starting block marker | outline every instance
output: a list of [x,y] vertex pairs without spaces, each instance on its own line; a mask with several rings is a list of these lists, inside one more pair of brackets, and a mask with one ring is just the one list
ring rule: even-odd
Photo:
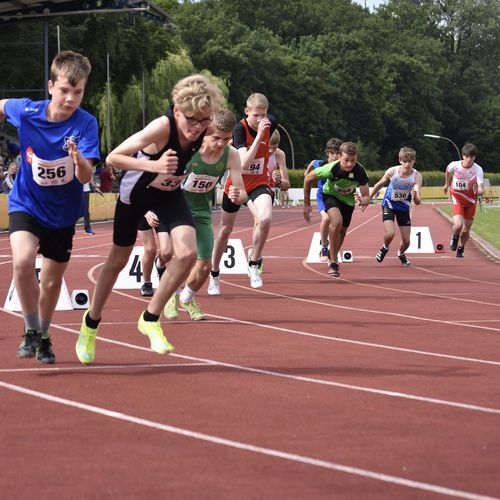
[[431,235],[430,229],[427,225],[423,227],[411,227],[410,245],[405,253],[435,253],[435,249]]
[[[20,311],[22,310],[20,302],[14,280],[12,278],[11,284],[9,288],[4,306],[5,309],[12,311]],[[56,310],[73,310],[73,307],[67,286],[63,277],[59,298],[56,306]],[[38,282],[40,282],[40,277],[39,279],[42,263],[42,259],[38,256],[35,261],[35,269]]]
[[[321,241],[320,232],[314,232],[309,249],[308,255],[306,261],[308,263],[324,263],[320,261],[319,252],[321,248]],[[344,253],[350,253],[349,260],[346,260],[346,262],[353,262],[352,253],[353,252],[347,251]],[[339,251],[338,258],[338,262],[341,263],[343,262],[343,258]]]
[[248,265],[241,239],[229,239],[226,249],[221,258],[220,265],[220,274],[241,274],[248,275]]
[[[140,289],[143,281],[142,259],[144,252],[144,246],[135,246],[130,255],[126,266],[121,271],[113,288],[116,289]],[[157,288],[159,280],[154,264],[151,276],[151,280],[154,288]]]

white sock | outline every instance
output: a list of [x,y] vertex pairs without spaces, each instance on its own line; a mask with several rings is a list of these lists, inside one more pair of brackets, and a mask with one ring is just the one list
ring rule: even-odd
[[192,290],[186,285],[180,294],[180,301],[185,304],[185,303],[189,302],[193,299],[194,295],[195,292]]

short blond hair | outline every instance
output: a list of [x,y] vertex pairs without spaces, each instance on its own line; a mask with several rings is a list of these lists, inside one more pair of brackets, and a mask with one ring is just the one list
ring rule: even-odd
[[406,161],[407,162],[412,162],[416,161],[416,151],[413,149],[408,147],[404,147],[400,149],[398,157],[400,162]]
[[91,65],[89,59],[81,54],[71,51],[62,51],[53,59],[50,70],[50,79],[53,83],[60,77],[65,77],[72,86],[76,86],[79,81],[83,79],[86,82],[91,71]]
[[269,144],[273,146],[278,146],[280,142],[281,138],[280,134],[278,130],[275,130],[272,134],[269,140]]
[[236,124],[236,119],[233,113],[229,110],[222,108],[217,110],[214,116],[215,125],[217,129],[223,132],[231,132]]
[[215,112],[220,108],[224,99],[220,89],[204,76],[199,74],[195,74],[187,77],[177,82],[172,91],[172,99],[174,104],[182,112],[186,112],[190,114],[198,115],[209,109]]
[[247,98],[246,105],[247,108],[257,108],[268,109],[269,105],[268,98],[267,100],[266,96],[260,93],[253,93]]

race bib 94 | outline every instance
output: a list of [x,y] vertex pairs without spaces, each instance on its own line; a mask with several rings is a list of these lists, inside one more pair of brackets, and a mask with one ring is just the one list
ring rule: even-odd
[[244,167],[243,171],[243,175],[260,175],[264,173],[264,158],[256,158],[248,165]]

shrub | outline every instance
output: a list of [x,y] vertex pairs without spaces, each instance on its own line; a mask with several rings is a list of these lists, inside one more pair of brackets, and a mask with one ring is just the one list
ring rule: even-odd
[[[444,183],[444,171],[425,171],[420,173],[422,173],[423,181],[423,186],[442,186]],[[304,169],[294,169],[296,170],[289,169],[289,176],[292,188],[303,188]],[[385,171],[383,170],[378,170],[374,171],[367,171],[369,179],[369,185],[372,186],[381,179]],[[485,172],[485,178],[489,179],[492,186],[500,185],[500,173]]]

